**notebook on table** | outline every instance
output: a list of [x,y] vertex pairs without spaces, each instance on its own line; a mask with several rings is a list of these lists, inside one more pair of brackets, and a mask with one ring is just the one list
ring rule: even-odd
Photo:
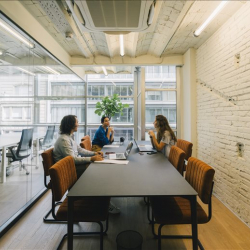
[[125,151],[125,153],[121,153],[109,154],[108,157],[110,160],[126,160],[133,146],[133,142],[129,142],[129,143]]
[[151,145],[139,144],[135,141],[137,140],[134,140],[135,144],[140,152],[157,152],[157,151],[154,147],[152,139],[151,140]]

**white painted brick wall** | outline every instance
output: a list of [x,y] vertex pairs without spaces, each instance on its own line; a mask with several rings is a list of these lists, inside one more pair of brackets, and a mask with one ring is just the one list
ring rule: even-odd
[[[250,226],[250,24],[250,2],[246,2],[246,4],[231,18],[211,37],[201,46],[197,49],[196,62],[197,79],[200,79],[210,86],[228,96],[234,97],[237,101],[237,105],[233,105],[206,87],[197,83],[197,157],[214,167],[216,171],[214,193],[218,196],[220,200],[226,204],[245,222]],[[242,158],[238,157],[236,145],[239,141],[244,144],[244,154]],[[239,53],[240,59],[239,68],[235,67],[235,61],[234,56]]]

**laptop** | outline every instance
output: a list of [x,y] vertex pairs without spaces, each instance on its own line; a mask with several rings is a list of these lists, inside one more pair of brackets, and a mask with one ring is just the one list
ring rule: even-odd
[[126,160],[133,146],[133,142],[132,141],[130,142],[129,143],[125,151],[125,153],[121,153],[109,154],[108,157],[110,160]]
[[139,144],[138,146],[138,144],[134,138],[134,140],[135,144],[140,152],[157,152],[157,151],[154,146],[152,139],[151,140],[151,145]]

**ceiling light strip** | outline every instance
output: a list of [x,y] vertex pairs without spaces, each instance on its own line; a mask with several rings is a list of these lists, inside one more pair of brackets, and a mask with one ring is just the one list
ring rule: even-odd
[[229,1],[222,1],[218,6],[207,19],[194,33],[194,36],[198,37],[201,33],[208,25],[214,18],[222,9],[228,2]]
[[1,27],[8,32],[13,36],[18,39],[18,40],[22,42],[30,48],[34,48],[35,46],[34,44],[29,41],[21,35],[6,23],[2,20],[0,18],[0,27]]
[[29,71],[19,67],[16,67],[17,69],[21,71],[30,75],[35,76],[35,74]]
[[108,76],[108,74],[106,69],[103,65],[102,67],[103,73],[106,75],[104,76]]
[[120,55],[123,56],[124,56],[125,52],[124,54],[124,38],[122,34],[121,34],[119,38],[120,40]]
[[51,68],[47,66],[39,66],[42,68],[48,71],[53,74],[60,75],[60,73]]

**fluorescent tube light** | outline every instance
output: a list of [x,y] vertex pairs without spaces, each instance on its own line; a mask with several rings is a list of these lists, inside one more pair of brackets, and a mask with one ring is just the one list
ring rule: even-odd
[[8,32],[13,36],[18,39],[18,40],[22,42],[30,48],[34,48],[35,46],[34,44],[29,41],[21,35],[6,23],[2,20],[0,18],[0,27],[1,27]]
[[124,56],[125,52],[124,54],[124,39],[123,35],[120,35],[120,39],[119,37],[120,41],[120,55],[123,56]]
[[152,24],[154,15],[154,4],[153,2],[150,8],[148,19],[147,24],[150,25]]
[[31,51],[33,55],[37,57],[38,58],[43,59],[39,54],[33,51]]
[[30,75],[35,76],[35,74],[29,71],[19,67],[16,67],[17,69],[21,71]]
[[106,75],[104,76],[108,76],[108,74],[106,69],[103,65],[102,67],[103,73]]
[[214,18],[222,9],[227,3],[229,1],[222,1],[218,6],[212,13],[204,23],[194,32],[194,36],[198,37],[201,33]]
[[16,56],[8,52],[5,52],[5,55],[7,55],[16,59],[20,59],[19,60],[21,59]]
[[60,73],[51,68],[47,66],[39,66],[42,68],[53,74],[60,75]]

